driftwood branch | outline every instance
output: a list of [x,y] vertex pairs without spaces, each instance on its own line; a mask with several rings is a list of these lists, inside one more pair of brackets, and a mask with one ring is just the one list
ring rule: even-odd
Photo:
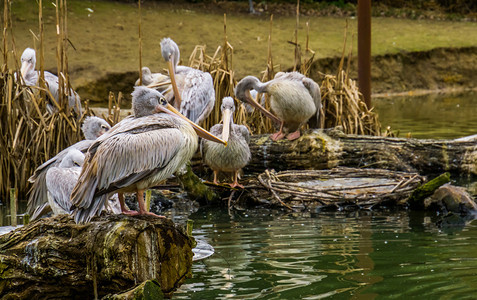
[[277,171],[312,169],[326,169],[341,166],[359,168],[378,168],[399,171],[416,172],[422,175],[439,174],[446,172],[457,174],[464,174],[477,175],[477,142],[473,141],[441,140],[430,140],[399,138],[390,138],[360,135],[348,135],[336,130],[317,130],[306,132],[303,136],[294,141],[282,140],[274,142],[266,135],[260,135],[252,136],[250,146],[252,154],[252,160],[244,170],[245,174],[255,175],[263,172],[267,169],[273,169]]
[[42,219],[0,237],[0,295],[4,296],[8,295],[11,299],[38,299],[45,298],[92,299],[132,288],[145,281],[156,279],[165,295],[170,295],[189,276],[192,263],[192,240],[185,234],[178,230],[170,220],[144,216],[131,217],[123,215],[113,215],[96,218],[90,223],[81,225],[75,224],[69,216],[64,215],[52,218]]

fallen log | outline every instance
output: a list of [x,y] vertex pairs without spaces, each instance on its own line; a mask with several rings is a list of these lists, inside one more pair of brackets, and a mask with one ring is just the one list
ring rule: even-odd
[[144,281],[156,279],[163,293],[167,296],[180,286],[185,279],[191,275],[192,256],[192,239],[175,227],[171,220],[144,216],[109,215],[100,217],[87,224],[76,224],[67,214],[51,218],[41,219],[7,234],[0,236],[0,296],[12,299],[42,299],[46,298],[81,299],[100,298],[108,294],[114,294],[134,287]]
[[445,173],[477,175],[477,141],[440,140],[384,137],[359,135],[349,135],[335,129],[330,130],[318,130],[308,131],[297,140],[291,141],[285,139],[275,142],[269,139],[269,135],[255,135],[251,137],[250,147],[252,154],[252,160],[244,169],[245,174],[255,175],[263,172],[267,169],[273,169],[277,171],[313,169],[327,169],[340,166],[359,168],[377,168],[397,171],[416,172],[422,175],[438,174]]

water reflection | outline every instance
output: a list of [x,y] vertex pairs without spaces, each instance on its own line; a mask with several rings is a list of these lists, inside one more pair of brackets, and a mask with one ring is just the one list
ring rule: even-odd
[[477,228],[472,223],[460,231],[449,234],[440,231],[434,224],[434,217],[401,211],[395,212],[373,213],[369,212],[304,214],[286,214],[264,210],[236,213],[230,216],[224,211],[200,211],[191,217],[196,220],[194,233],[197,238],[204,239],[215,248],[216,252],[211,258],[193,264],[193,278],[188,280],[174,295],[173,299],[318,299],[334,296],[342,298],[373,298],[377,296],[396,298],[425,296],[430,297],[450,296],[450,298],[459,298],[477,293]]
[[390,125],[392,130],[400,132],[400,137],[404,137],[409,133],[416,138],[451,139],[470,135],[477,134],[477,94],[473,92],[461,94],[432,95],[420,96],[373,99],[375,110],[379,114],[379,118],[383,129]]

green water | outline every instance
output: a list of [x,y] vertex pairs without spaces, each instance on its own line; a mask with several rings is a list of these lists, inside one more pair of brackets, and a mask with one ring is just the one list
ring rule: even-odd
[[469,92],[461,94],[430,95],[415,97],[404,97],[373,99],[373,104],[377,113],[383,129],[390,125],[393,131],[400,131],[400,137],[404,137],[409,133],[415,138],[451,139],[471,135],[477,134],[477,92]]
[[215,248],[216,254],[193,265],[193,278],[187,280],[174,295],[173,299],[317,299],[323,298],[346,299],[354,297],[362,299],[438,299],[475,299],[477,295],[477,220],[462,228],[442,230],[434,225],[435,216],[400,211],[394,212],[345,212],[310,214],[302,213],[281,213],[258,209],[229,214],[225,210],[199,211],[190,217],[195,220],[194,236],[198,239],[204,239]]

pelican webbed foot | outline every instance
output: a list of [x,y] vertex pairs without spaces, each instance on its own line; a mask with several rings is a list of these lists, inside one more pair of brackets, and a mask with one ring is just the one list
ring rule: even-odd
[[285,136],[285,135],[282,131],[278,131],[280,132],[277,132],[271,135],[270,137],[273,141],[277,141],[284,138]]
[[288,140],[292,141],[293,140],[298,139],[301,135],[299,130],[298,130],[294,132],[289,134],[286,136]]

